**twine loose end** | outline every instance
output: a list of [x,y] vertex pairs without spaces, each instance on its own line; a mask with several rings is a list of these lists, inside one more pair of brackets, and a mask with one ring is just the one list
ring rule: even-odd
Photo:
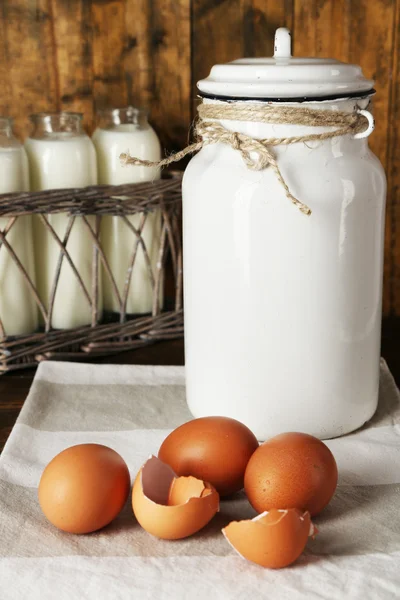
[[121,166],[127,166],[129,163],[129,159],[131,158],[129,153],[121,153],[119,156],[119,158]]
[[307,216],[310,216],[312,214],[312,210],[308,207],[306,205],[302,205],[300,208],[300,211]]

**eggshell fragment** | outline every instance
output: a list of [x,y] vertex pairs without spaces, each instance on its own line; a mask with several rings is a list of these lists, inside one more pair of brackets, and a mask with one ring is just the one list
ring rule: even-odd
[[274,509],[263,513],[251,520],[236,521],[232,522],[222,530],[225,537],[234,549],[243,557],[264,567],[273,568],[280,568],[288,566],[296,560],[304,550],[309,536],[315,537],[317,531],[311,522],[309,513],[293,509],[281,510]]
[[159,538],[171,540],[180,539],[192,535],[201,529],[209,522],[219,509],[219,496],[215,489],[208,483],[192,477],[177,477],[173,469],[152,455],[140,470],[134,483],[132,494],[132,505],[134,513],[140,525],[149,533]]

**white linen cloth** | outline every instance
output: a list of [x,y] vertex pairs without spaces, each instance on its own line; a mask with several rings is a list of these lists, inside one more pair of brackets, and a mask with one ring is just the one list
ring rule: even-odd
[[185,540],[171,542],[155,539],[139,527],[132,513],[130,499],[119,517],[108,527],[93,534],[80,536],[63,533],[48,523],[42,514],[37,499],[37,488],[43,468],[61,450],[77,443],[96,442],[113,447],[126,460],[133,478],[150,453],[157,454],[160,444],[171,430],[192,417],[185,406],[184,367],[91,365],[47,362],[40,365],[28,397],[0,459],[0,600],[116,600],[269,599],[278,600],[347,599],[380,600],[400,597],[400,409],[399,392],[386,365],[382,360],[379,408],[373,419],[357,432],[327,442],[337,460],[340,475],[338,489],[331,503],[315,521],[320,533],[293,566],[277,571],[264,569],[239,557],[224,538],[220,530],[228,521],[251,517],[255,514],[242,492],[221,503],[221,511],[205,529]]

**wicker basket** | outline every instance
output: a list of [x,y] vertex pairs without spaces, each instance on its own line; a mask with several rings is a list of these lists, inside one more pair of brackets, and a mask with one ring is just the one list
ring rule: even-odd
[[[4,316],[0,315],[0,373],[33,366],[44,360],[80,360],[116,353],[148,344],[157,340],[181,337],[183,333],[182,289],[181,214],[181,172],[164,173],[162,179],[156,182],[113,186],[93,186],[81,189],[67,189],[38,192],[4,194],[0,196],[0,217],[7,217],[7,225],[0,233],[0,252],[8,252],[22,274],[28,290],[33,296],[45,323],[43,330],[27,335],[9,337],[3,325]],[[56,271],[47,310],[36,288],[7,239],[7,235],[20,216],[37,214],[60,249]],[[63,261],[68,261],[91,308],[91,325],[65,330],[56,330],[52,328],[51,318],[58,281]],[[124,292],[120,294],[100,241],[100,222],[103,215],[118,216],[132,232],[132,254]],[[153,293],[153,314],[133,318],[126,314],[127,298],[138,246],[143,249]],[[73,228],[76,217],[81,217],[86,227],[87,235],[93,239],[93,289],[86,288],[67,250],[68,233]],[[154,273],[141,234],[148,213],[159,209],[162,216],[160,250]],[[121,308],[119,315],[99,321],[98,304],[98,275],[100,263],[107,279],[118,299],[118,303]],[[51,213],[68,213],[69,222],[64,239],[59,238],[45,216]],[[159,304],[160,288],[166,281],[173,285],[173,292],[167,297],[164,310]],[[142,215],[139,228],[134,228],[127,217],[138,213]],[[89,214],[95,216],[95,226],[88,218]]]

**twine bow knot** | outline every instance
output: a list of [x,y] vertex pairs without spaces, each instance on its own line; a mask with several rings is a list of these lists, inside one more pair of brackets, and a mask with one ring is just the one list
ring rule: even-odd
[[271,153],[263,142],[246,135],[236,132],[232,132],[221,125],[217,123],[210,123],[200,122],[196,128],[196,136],[202,139],[203,146],[213,144],[218,142],[227,144],[235,150],[239,152],[246,165],[249,169],[259,171],[268,167],[274,160]]

